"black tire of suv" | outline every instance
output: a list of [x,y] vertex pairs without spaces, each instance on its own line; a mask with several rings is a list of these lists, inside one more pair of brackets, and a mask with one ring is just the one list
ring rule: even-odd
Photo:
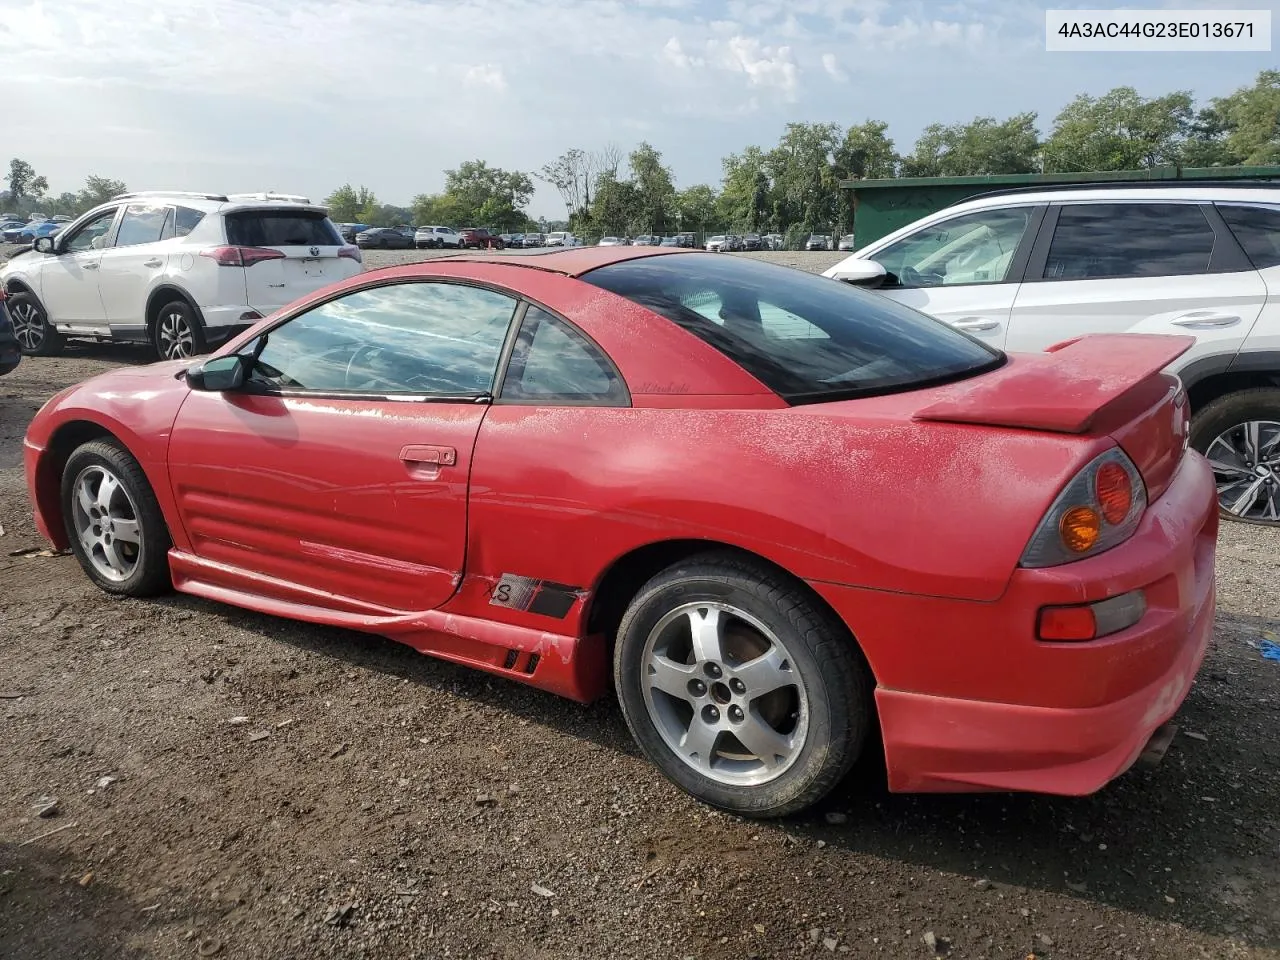
[[[618,628],[614,654],[614,681],[621,708],[630,731],[646,756],[678,787],[704,803],[748,818],[775,818],[795,813],[819,801],[847,775],[862,753],[873,727],[873,678],[849,631],[790,581],[770,569],[731,554],[710,552],[681,561],[653,577],[632,600]],[[702,600],[727,603],[755,617],[783,640],[808,691],[811,729],[793,765],[774,780],[751,786],[722,783],[707,777],[676,755],[663,739],[648,711],[641,686],[643,653],[650,631],[671,609]]]
[[[1207,454],[1208,449],[1215,439],[1234,426],[1251,421],[1262,420],[1280,422],[1280,388],[1265,387],[1242,390],[1227,394],[1207,404],[1193,415],[1190,430],[1189,445],[1202,454]],[[1279,522],[1239,517],[1221,508],[1221,517],[1239,522],[1271,527],[1280,526]]]
[[202,324],[189,304],[181,300],[175,300],[167,303],[157,312],[151,335],[152,345],[161,360],[184,359],[186,357],[172,357],[167,355],[161,340],[161,325],[165,317],[178,314],[191,334],[191,352],[188,356],[195,356],[206,352],[207,346],[203,333]]
[[10,296],[7,303],[8,310],[16,331],[17,322],[14,318],[15,312],[30,307],[38,324],[42,335],[39,342],[29,347],[19,338],[19,344],[22,354],[30,356],[51,356],[62,352],[65,342],[63,336],[50,324],[45,310],[36,298],[28,293],[20,292]]

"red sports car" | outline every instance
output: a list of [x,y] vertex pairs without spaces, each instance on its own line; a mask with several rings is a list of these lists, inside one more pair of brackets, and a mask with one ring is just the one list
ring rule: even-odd
[[71,551],[103,591],[142,597],[172,588],[268,613],[387,635],[425,652],[586,702],[615,690],[636,741],[669,778],[702,801],[743,814],[772,817],[798,810],[826,795],[869,744],[881,744],[894,791],[1023,790],[1064,794],[1092,793],[1128,768],[1184,700],[1206,650],[1215,606],[1214,559],[1218,514],[1212,470],[1187,444],[1187,404],[1178,380],[1161,372],[1191,340],[1145,335],[1088,336],[1043,354],[1008,356],[937,320],[837,281],[766,263],[674,248],[585,248],[516,257],[478,254],[369,272],[319,292],[250,328],[208,358],[117,370],[58,393],[35,418],[25,439],[26,471],[40,531]]

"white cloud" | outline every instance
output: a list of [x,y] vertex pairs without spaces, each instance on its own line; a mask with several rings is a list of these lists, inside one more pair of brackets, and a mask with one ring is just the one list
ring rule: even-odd
[[507,83],[501,68],[495,65],[486,63],[473,66],[467,69],[464,79],[467,83],[474,86],[486,86],[499,91],[506,89]]
[[[1050,117],[1077,93],[1131,82],[1153,93],[1185,87],[1188,60],[1177,58],[1052,59],[1043,52],[1043,12],[1022,0],[478,0],[84,0],[0,0],[0,62],[4,62],[6,143],[49,178],[53,191],[75,190],[89,173],[122,178],[133,188],[261,189],[265,186],[321,196],[343,182],[368,184],[385,200],[405,202],[416,193],[441,189],[444,169],[478,156],[507,169],[536,170],[572,145],[591,150],[613,140],[627,151],[642,137],[661,150],[683,184],[719,179],[721,157],[752,143],[770,146],[788,121],[883,117],[903,150],[925,124],[1035,109]],[[1197,94],[1217,96],[1251,80],[1270,55],[1195,60]],[[849,89],[832,79],[894,95],[851,105]],[[534,210],[561,210],[553,193],[541,188]]]

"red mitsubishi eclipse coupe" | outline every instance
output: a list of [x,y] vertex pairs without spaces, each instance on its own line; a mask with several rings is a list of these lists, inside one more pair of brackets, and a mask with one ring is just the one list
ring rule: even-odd
[[1092,793],[1130,767],[1188,694],[1212,629],[1218,511],[1210,466],[1187,446],[1187,402],[1177,379],[1160,372],[1191,345],[1189,337],[1088,336],[1043,354],[1007,356],[946,324],[841,282],[753,260],[668,248],[616,247],[519,256],[476,254],[369,272],[319,292],[250,328],[208,358],[117,370],[58,393],[35,418],[24,441],[27,477],[41,532],[73,553],[103,591],[140,597],[174,589],[276,615],[386,635],[429,653],[585,702],[614,690],[642,750],[680,787],[709,804],[751,816],[781,816],[814,803],[838,782],[879,730],[891,788],[900,791],[1020,790],[1066,794]]

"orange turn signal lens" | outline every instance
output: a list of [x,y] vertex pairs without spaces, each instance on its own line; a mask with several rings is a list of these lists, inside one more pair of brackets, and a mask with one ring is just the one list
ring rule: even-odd
[[1101,517],[1092,507],[1079,506],[1066,511],[1061,518],[1059,526],[1060,534],[1063,543],[1071,552],[1082,553],[1088,551],[1098,540],[1101,530]]
[[1104,519],[1111,525],[1120,525],[1128,515],[1133,502],[1133,492],[1132,483],[1127,472],[1120,464],[1113,462],[1104,463],[1098,470],[1095,479],[1096,496]]

